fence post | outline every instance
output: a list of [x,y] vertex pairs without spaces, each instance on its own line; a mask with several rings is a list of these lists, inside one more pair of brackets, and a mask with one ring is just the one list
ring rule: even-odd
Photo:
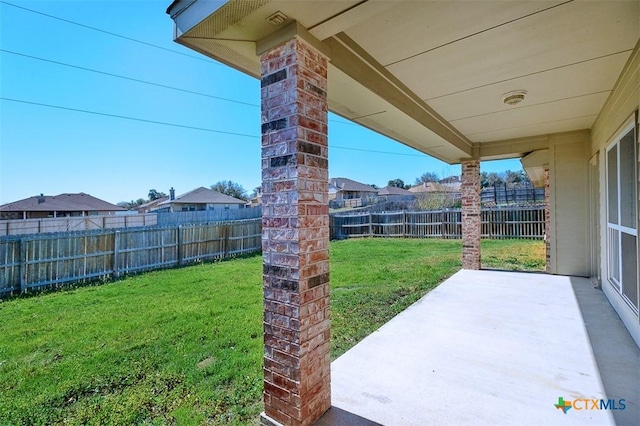
[[178,225],[177,228],[177,261],[180,266],[183,264],[183,249],[182,244],[183,234],[183,230],[182,225]]
[[223,224],[222,227],[222,255],[223,259],[227,258],[228,256],[229,244],[229,234],[230,226],[232,225],[227,224]]
[[119,254],[120,246],[120,231],[116,230],[115,232],[114,230],[114,248],[113,253],[114,251],[113,258],[113,277],[117,279],[120,275],[118,258]]
[[372,223],[372,215],[370,212],[368,216],[369,220],[369,235],[370,237],[373,236]]
[[403,238],[407,238],[409,236],[408,234],[408,230],[409,226],[407,222],[408,222],[407,215],[407,213],[404,209],[403,212],[403,220],[402,218],[403,224]]
[[27,279],[26,250],[26,245],[24,239],[20,238],[19,242],[20,250],[20,257],[19,261],[20,265],[20,293],[26,293],[27,289]]

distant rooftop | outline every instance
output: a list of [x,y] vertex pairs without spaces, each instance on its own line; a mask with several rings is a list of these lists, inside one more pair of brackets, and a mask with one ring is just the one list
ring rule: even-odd
[[34,196],[25,199],[5,204],[0,207],[0,211],[6,212],[27,211],[50,211],[65,212],[88,211],[123,211],[127,209],[110,203],[84,193],[66,193],[54,196],[46,195]]
[[372,192],[377,193],[378,190],[369,185],[364,184],[347,178],[342,178],[330,178],[329,184],[335,187],[341,191],[367,192]]
[[245,204],[246,201],[226,195],[216,191],[204,187],[200,187],[178,196],[176,196],[174,200],[167,199],[158,205],[167,205],[173,203],[209,204]]

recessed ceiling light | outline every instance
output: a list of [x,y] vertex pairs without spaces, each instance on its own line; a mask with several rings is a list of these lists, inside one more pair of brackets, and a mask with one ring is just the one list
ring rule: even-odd
[[513,91],[502,95],[502,100],[504,104],[511,106],[517,105],[523,101],[527,92],[526,90],[516,90],[518,91]]
[[277,26],[285,22],[288,18],[285,14],[280,11],[277,11],[277,12],[269,16],[269,17],[265,19],[272,24],[272,25]]

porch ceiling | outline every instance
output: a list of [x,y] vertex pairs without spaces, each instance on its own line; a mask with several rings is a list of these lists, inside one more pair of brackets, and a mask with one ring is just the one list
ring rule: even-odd
[[[470,157],[485,159],[515,157],[540,148],[540,135],[591,128],[640,36],[640,3],[636,1],[396,1],[360,1],[196,0],[178,0],[168,10],[176,24],[176,41],[255,77],[259,77],[259,61],[257,50],[271,36],[294,22],[308,31],[313,41],[329,55],[329,106],[332,111],[421,151],[451,163]],[[506,106],[501,95],[516,90],[527,90],[525,100],[517,106]],[[286,15],[287,20],[279,25],[270,24],[267,19],[277,11]],[[517,143],[499,143],[505,150],[482,150],[489,143],[515,139]]]

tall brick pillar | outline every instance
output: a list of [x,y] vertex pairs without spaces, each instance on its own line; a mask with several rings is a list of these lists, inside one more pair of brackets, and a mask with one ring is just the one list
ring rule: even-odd
[[550,235],[549,237],[550,229],[551,214],[550,211],[550,191],[549,174],[549,170],[545,168],[544,172],[545,204],[544,216],[545,214],[545,235],[544,233],[545,247],[546,259],[545,270],[547,273],[551,273],[551,258]]
[[264,396],[265,412],[261,418],[262,424],[308,425],[317,420],[330,406],[330,370],[329,259],[327,104],[327,58],[298,35],[266,52],[261,55],[263,218],[264,347]]
[[462,203],[462,267],[465,269],[479,270],[481,265],[480,256],[481,226],[480,169],[480,164],[479,160],[468,160],[461,163],[462,167],[461,197]]

